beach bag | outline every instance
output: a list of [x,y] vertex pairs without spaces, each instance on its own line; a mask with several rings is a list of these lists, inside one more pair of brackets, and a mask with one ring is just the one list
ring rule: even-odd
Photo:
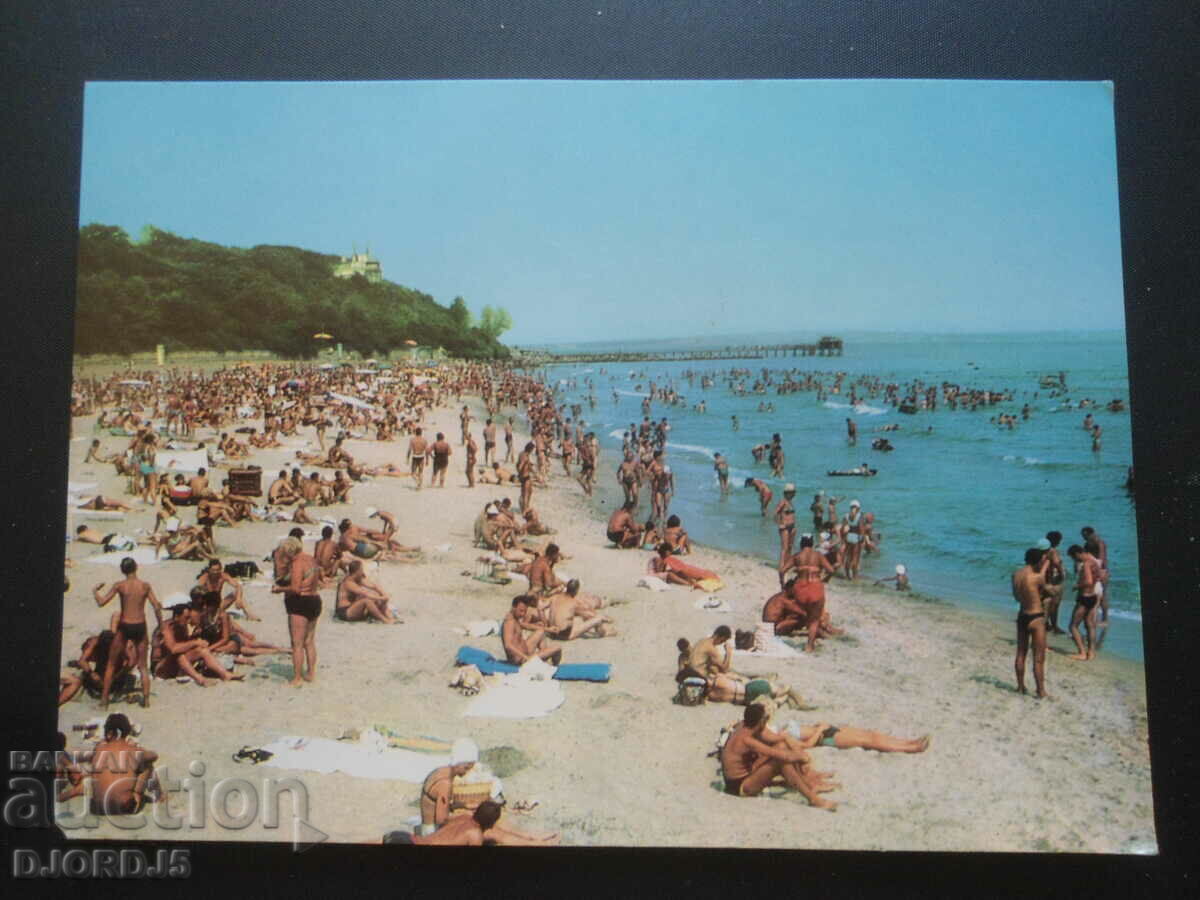
[[689,677],[680,682],[678,690],[674,700],[676,704],[684,706],[695,706],[702,705],[706,702],[707,684],[704,678]]
[[744,651],[754,649],[755,645],[755,634],[747,630],[738,629],[735,633],[734,642],[735,649]]
[[248,579],[256,577],[260,573],[260,569],[254,561],[238,561],[230,563],[225,566],[225,572],[234,578],[243,579]]

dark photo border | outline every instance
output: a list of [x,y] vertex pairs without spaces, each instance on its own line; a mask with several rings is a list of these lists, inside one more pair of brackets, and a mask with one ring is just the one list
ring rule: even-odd
[[[1195,398],[1200,395],[1200,228],[1200,131],[1195,99],[1200,9],[1195,3],[1007,0],[1001,3],[744,0],[731,4],[693,0],[382,3],[377,0],[152,3],[9,0],[0,10],[5,121],[0,133],[5,192],[4,416],[3,544],[7,557],[2,666],[6,749],[51,747],[62,623],[61,572],[84,82],[91,80],[229,80],[945,78],[1113,81],[1122,239],[1155,814],[1160,853],[1157,857],[585,849],[404,853],[383,847],[319,846],[297,856],[285,845],[191,843],[193,878],[168,887],[237,895],[289,892],[490,894],[695,895],[771,892],[903,896],[1165,895],[1182,894],[1196,854],[1196,752],[1188,740],[1200,713],[1192,652],[1198,636],[1196,551],[1192,533],[1200,483]],[[5,828],[3,871],[15,846],[42,849],[65,844],[56,831]],[[128,881],[85,887],[129,894]],[[1030,797],[1030,803],[1071,803],[1063,797]]]

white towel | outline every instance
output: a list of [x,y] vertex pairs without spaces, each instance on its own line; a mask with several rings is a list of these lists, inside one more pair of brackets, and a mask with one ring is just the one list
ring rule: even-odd
[[536,718],[546,716],[565,702],[565,695],[560,682],[550,679],[533,681],[518,673],[504,676],[496,683],[492,684],[473,700],[463,712],[463,716],[490,717],[517,719]]
[[350,776],[372,779],[389,779],[420,784],[434,768],[449,765],[449,754],[432,754],[387,747],[382,748],[370,741],[351,743],[324,738],[287,736],[261,747],[274,755],[261,764],[266,766],[323,773],[342,772]]
[[105,564],[119,567],[121,561],[127,557],[132,557],[139,567],[150,566],[165,561],[167,557],[154,558],[154,549],[141,547],[131,551],[117,551],[95,555],[85,558],[80,562]]
[[658,592],[669,590],[671,587],[668,583],[654,576],[648,575],[643,575],[636,582],[636,586],[648,588],[653,591]]
[[805,658],[805,655],[776,636],[772,636],[770,642],[765,650],[759,651],[753,651],[733,650],[734,660],[740,660],[744,662],[751,662],[756,659],[767,657],[772,658]]

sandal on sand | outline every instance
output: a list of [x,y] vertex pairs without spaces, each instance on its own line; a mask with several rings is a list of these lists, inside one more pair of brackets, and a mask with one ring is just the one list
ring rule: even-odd
[[531,814],[540,804],[539,800],[534,799],[532,800],[522,800],[516,801],[509,807],[513,812],[525,814]]

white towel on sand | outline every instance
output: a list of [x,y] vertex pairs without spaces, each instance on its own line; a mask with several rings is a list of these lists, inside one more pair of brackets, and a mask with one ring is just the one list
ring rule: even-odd
[[643,575],[636,582],[636,586],[644,587],[656,592],[670,590],[671,586],[666,582],[654,576],[648,575]]
[[156,561],[153,548],[140,547],[132,551],[117,551],[95,555],[84,558],[80,562],[105,564],[119,567],[122,560],[127,557],[132,557],[139,567],[150,566],[165,561],[168,557],[160,557]]
[[757,651],[751,651],[733,650],[733,656],[735,661],[739,659],[744,662],[766,657],[775,658],[805,658],[805,655],[776,636],[772,636],[765,650]]
[[488,685],[483,692],[474,699],[463,712],[463,716],[491,717],[517,719],[535,718],[546,716],[565,702],[565,696],[561,683],[550,678],[535,680],[521,672],[502,676],[498,679],[487,678]]
[[[272,753],[272,757],[260,765],[321,773],[341,772],[354,777],[398,780],[420,784],[434,768],[449,765],[449,754],[433,754],[388,747],[385,740],[375,732],[368,730],[358,742],[347,742],[324,738],[287,736],[265,745],[261,748]],[[383,740],[383,746],[371,736]]]

